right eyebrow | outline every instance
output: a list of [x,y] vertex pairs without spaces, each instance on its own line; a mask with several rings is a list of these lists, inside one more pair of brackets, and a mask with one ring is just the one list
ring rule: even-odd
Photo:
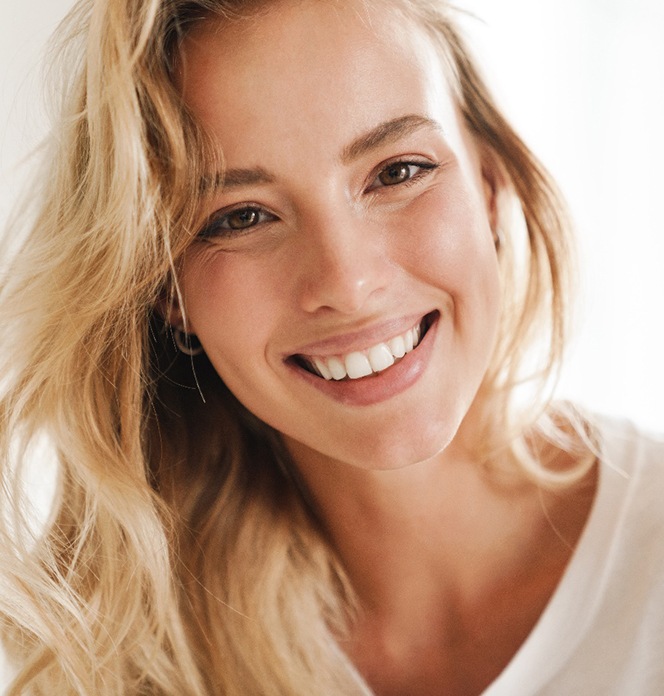
[[211,193],[221,188],[226,189],[231,189],[245,186],[261,184],[269,184],[274,183],[275,177],[262,167],[257,167],[253,168],[243,168],[231,169],[211,175],[202,177],[198,187],[202,193]]

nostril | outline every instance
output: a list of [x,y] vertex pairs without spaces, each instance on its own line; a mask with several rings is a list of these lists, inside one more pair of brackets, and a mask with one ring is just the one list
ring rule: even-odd
[[352,314],[362,309],[368,299],[378,290],[388,287],[390,264],[385,261],[385,250],[375,236],[370,238],[357,227],[356,221],[340,217],[339,213],[331,215],[335,222],[318,220],[318,225],[310,228],[306,244],[293,260],[293,272],[300,274],[300,301],[302,308],[311,313],[323,309],[333,310],[346,314]]

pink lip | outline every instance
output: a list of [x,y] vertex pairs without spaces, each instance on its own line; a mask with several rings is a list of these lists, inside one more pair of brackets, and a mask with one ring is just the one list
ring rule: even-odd
[[[385,401],[406,390],[416,382],[425,371],[432,353],[436,337],[440,316],[437,315],[416,349],[406,355],[391,367],[377,374],[354,380],[328,381],[312,374],[290,361],[286,363],[295,374],[312,386],[338,402],[353,406],[368,406]],[[412,322],[417,323],[417,316]]]
[[342,335],[329,338],[302,346],[293,351],[291,355],[319,356],[323,357],[344,354],[352,352],[365,350],[380,342],[386,341],[412,328],[422,320],[424,314],[415,314],[382,322],[365,329],[349,332]]

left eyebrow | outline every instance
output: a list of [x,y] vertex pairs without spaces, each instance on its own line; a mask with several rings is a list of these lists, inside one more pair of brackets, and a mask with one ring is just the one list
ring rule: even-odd
[[422,128],[427,128],[442,131],[440,124],[431,118],[416,114],[410,114],[383,122],[354,140],[342,150],[341,159],[342,164],[349,164],[365,154],[385,144],[389,144]]

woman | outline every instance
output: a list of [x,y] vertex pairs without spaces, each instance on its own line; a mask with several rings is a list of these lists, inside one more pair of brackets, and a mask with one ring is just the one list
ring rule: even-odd
[[[657,647],[662,561],[654,555],[637,580],[621,573],[642,534],[661,535],[661,513],[646,506],[637,517],[627,503],[664,486],[660,447],[641,438],[637,458],[620,440],[623,426],[595,423],[547,402],[545,386],[557,368],[564,338],[569,241],[561,203],[551,181],[496,108],[454,26],[454,12],[444,3],[415,0],[152,1],[109,0],[81,5],[72,15],[67,44],[79,57],[35,223],[5,273],[1,309],[14,350],[4,367],[2,414],[7,504],[14,504],[4,533],[3,604],[7,644],[21,666],[10,694],[469,694],[654,693],[664,680]],[[59,479],[51,520],[41,533],[31,533],[20,491],[20,473],[31,443],[44,434],[58,455]],[[524,382],[540,386],[527,399],[516,390]]]

